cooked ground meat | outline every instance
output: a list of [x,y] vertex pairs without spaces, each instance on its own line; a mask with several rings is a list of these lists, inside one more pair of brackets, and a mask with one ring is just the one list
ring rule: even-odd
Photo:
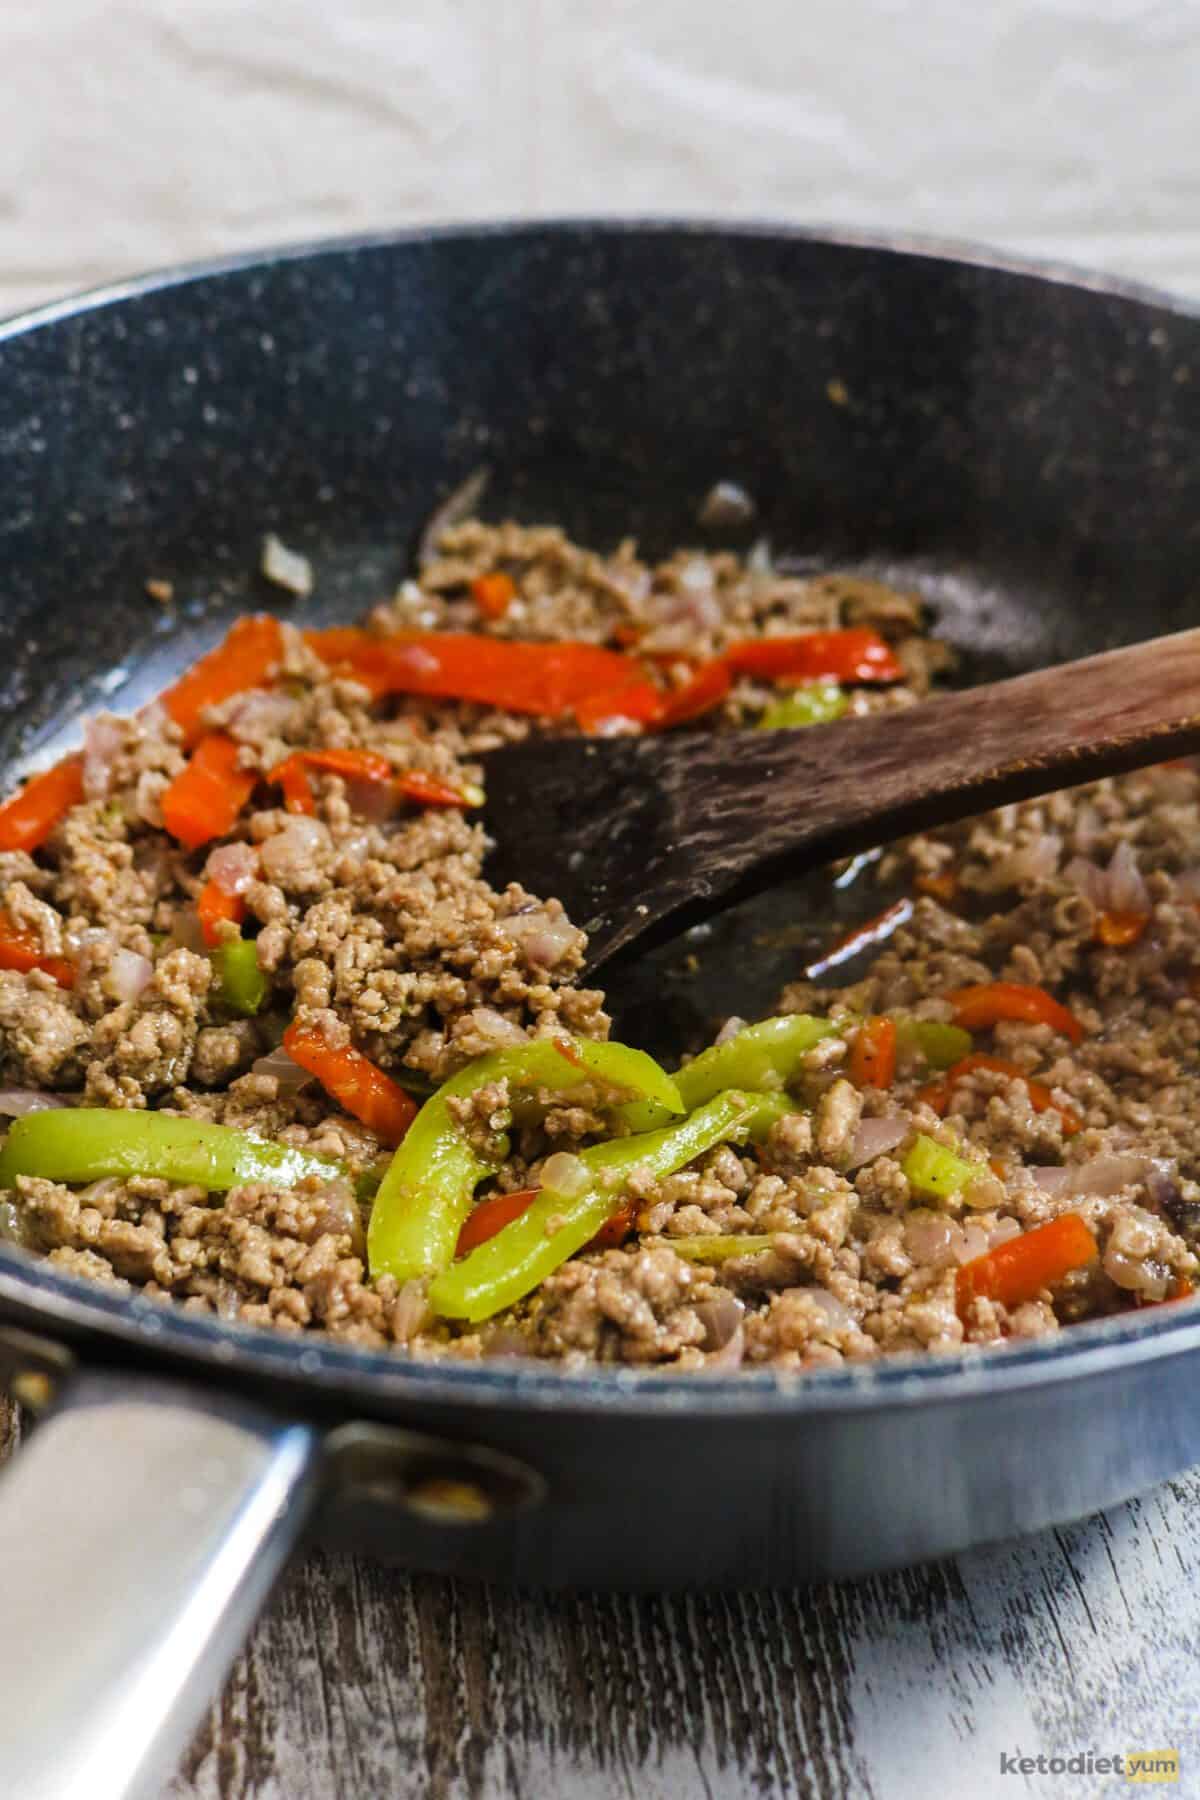
[[[80,798],[36,851],[0,851],[0,917],[23,948],[0,972],[0,1077],[89,1106],[159,1110],[233,1126],[340,1161],[349,1171],[284,1189],[258,1180],[218,1194],[160,1179],[107,1177],[82,1188],[20,1175],[5,1226],[64,1269],[232,1318],[436,1357],[521,1356],[690,1368],[770,1363],[792,1368],[1044,1336],[1082,1319],[1187,1297],[1200,1270],[1200,776],[1187,762],[1045,798],[891,847],[864,881],[914,896],[911,914],[847,985],[818,985],[799,970],[778,1011],[827,1014],[839,1027],[806,1055],[789,1088],[793,1103],[756,1148],[722,1144],[661,1180],[638,1168],[615,1198],[621,1218],[512,1307],[474,1328],[433,1316],[425,1283],[369,1273],[362,1175],[380,1160],[381,1138],[278,1051],[287,1021],[336,1050],[350,1046],[420,1096],[479,1056],[539,1037],[607,1038],[603,994],[577,985],[587,941],[554,898],[492,888],[482,872],[487,839],[467,807],[404,800],[405,776],[470,792],[485,750],[527,734],[572,728],[463,702],[375,696],[368,677],[332,668],[288,625],[274,679],[208,709],[202,726],[232,738],[255,791],[220,844],[189,851],[164,827],[163,796],[188,761],[186,736],[162,707],[91,724]],[[847,691],[850,712],[915,704],[952,659],[925,631],[919,600],[854,576],[789,577],[733,555],[682,551],[651,568],[627,541],[609,556],[573,545],[558,529],[466,522],[443,534],[440,557],[369,619],[381,645],[417,631],[639,648],[672,687],[737,639],[869,627],[892,646],[903,678]],[[593,1083],[519,1104],[502,1078],[453,1103],[453,1119],[474,1153],[496,1165],[481,1197],[536,1189],[546,1161],[621,1131],[609,1093]],[[932,1070],[917,1031],[898,1032],[896,1063],[873,1087],[855,1050],[864,1019],[941,1024],[957,1017],[956,990],[998,981],[1048,991],[1080,1027],[1068,1034],[1059,1017],[999,1019],[976,1031],[969,1065]],[[961,1272],[1070,1214],[1087,1226],[1097,1252],[1025,1291],[964,1288]],[[306,763],[311,809],[287,810],[272,772],[301,752],[366,751],[385,759],[400,786]],[[250,1017],[232,1011],[213,958],[237,939],[252,939],[267,995]],[[974,1179],[941,1196],[919,1183],[909,1157],[919,1136],[971,1162]],[[776,695],[768,682],[741,676],[706,725],[753,724]],[[214,877],[227,894],[238,893],[229,921],[203,940],[196,899]],[[479,581],[496,576],[504,604],[481,609]]]

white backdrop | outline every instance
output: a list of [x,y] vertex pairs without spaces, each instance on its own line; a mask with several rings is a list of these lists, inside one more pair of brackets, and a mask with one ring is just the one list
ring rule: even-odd
[[957,235],[1110,268],[1200,296],[1200,6],[1189,0],[610,0],[60,0],[0,5],[0,312],[137,269],[240,247],[419,220],[617,210],[774,216]]

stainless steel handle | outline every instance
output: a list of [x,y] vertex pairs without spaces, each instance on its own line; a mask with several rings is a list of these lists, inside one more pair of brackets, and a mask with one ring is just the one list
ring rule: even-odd
[[0,1794],[22,1800],[133,1800],[158,1794],[301,1531],[313,1498],[319,1436],[312,1427],[279,1419],[230,1397],[164,1381],[84,1371],[71,1378],[60,1401],[0,1479]]

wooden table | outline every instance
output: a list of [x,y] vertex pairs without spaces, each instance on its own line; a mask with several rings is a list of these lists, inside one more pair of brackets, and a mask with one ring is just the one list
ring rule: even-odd
[[1183,1753],[1179,1795],[1200,1793],[1200,1471],[1096,1520],[916,1571],[802,1592],[637,1599],[605,1595],[533,1596],[401,1576],[365,1561],[314,1554],[295,1572],[253,1637],[169,1791],[172,1800],[460,1800],[518,1795],[521,1800],[725,1800],[731,1796],[819,1796],[821,1800],[977,1800],[1129,1793],[1123,1776],[1001,1773],[1001,1754],[1061,1756],[1174,1746]]

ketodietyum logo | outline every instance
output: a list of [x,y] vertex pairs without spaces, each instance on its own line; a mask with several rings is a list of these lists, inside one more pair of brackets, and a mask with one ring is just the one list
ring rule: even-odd
[[1089,1751],[1080,1751],[1069,1756],[1023,1755],[1018,1751],[1000,1754],[1000,1773],[1025,1776],[1040,1774],[1073,1776],[1114,1774],[1122,1776],[1130,1783],[1176,1783],[1179,1779],[1180,1757],[1177,1749],[1154,1749],[1104,1755]]

